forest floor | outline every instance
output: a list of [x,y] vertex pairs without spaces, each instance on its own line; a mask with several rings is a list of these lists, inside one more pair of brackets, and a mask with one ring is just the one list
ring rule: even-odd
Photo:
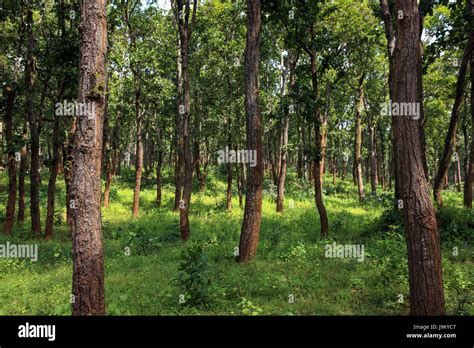
[[[111,192],[111,206],[102,210],[105,245],[107,315],[408,315],[408,291],[406,245],[399,215],[393,208],[392,194],[379,192],[377,197],[368,196],[364,203],[358,203],[356,188],[350,180],[340,181],[334,186],[330,177],[326,178],[325,200],[330,222],[330,238],[324,240],[319,237],[319,219],[314,203],[313,188],[307,182],[296,179],[293,172],[289,174],[284,214],[275,213],[275,187],[265,182],[263,214],[257,257],[247,265],[234,262],[234,253],[239,241],[243,211],[238,205],[238,195],[234,190],[233,211],[225,212],[225,178],[217,173],[210,173],[205,191],[200,193],[197,187],[193,193],[190,218],[191,240],[185,245],[179,239],[179,214],[171,211],[174,194],[171,175],[166,176],[163,189],[163,208],[155,207],[156,187],[152,179],[145,180],[141,194],[140,217],[134,220],[131,213],[134,173],[125,169],[115,180]],[[27,220],[23,226],[16,226],[12,237],[0,236],[0,243],[38,244],[39,260],[0,258],[0,315],[70,315],[72,264],[70,235],[65,222],[65,189],[63,180],[59,177],[57,194],[58,198],[54,239],[50,241],[32,238]],[[449,315],[474,315],[474,212],[462,209],[462,194],[448,190],[444,192],[445,207],[438,212],[443,258],[444,283],[447,309]],[[364,258],[330,258],[325,256],[326,245],[341,244],[364,245]],[[180,280],[180,265],[192,269],[199,285],[193,290],[195,298],[205,297],[205,304],[190,306],[189,296]],[[6,173],[0,173],[0,223],[4,222],[7,181]],[[42,191],[42,221],[45,216],[48,173],[44,173]],[[198,250],[193,256],[186,253],[187,249]]]

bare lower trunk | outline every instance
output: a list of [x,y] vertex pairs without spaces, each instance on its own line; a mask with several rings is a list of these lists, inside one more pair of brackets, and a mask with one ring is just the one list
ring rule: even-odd
[[326,138],[325,134],[326,130],[327,120],[321,117],[320,110],[318,104],[319,98],[318,79],[317,58],[317,52],[313,51],[310,56],[311,64],[311,71],[313,94],[316,103],[316,108],[314,117],[315,137],[315,146],[316,150],[319,155],[313,161],[313,166],[312,171],[314,179],[315,197],[316,206],[320,217],[320,233],[323,238],[327,237],[329,232],[329,225],[327,213],[324,203],[322,194],[323,182],[324,159],[326,144]]
[[[431,202],[421,154],[421,138],[418,121],[409,117],[392,117],[393,138],[398,140],[394,146],[396,155],[395,160],[396,182],[398,198],[402,203],[402,209],[407,242],[410,294],[410,314],[415,315],[445,315],[445,305],[442,275],[441,254],[436,217],[433,203]],[[419,68],[421,59],[420,40],[421,29],[420,16],[417,0],[396,0],[396,13],[403,13],[403,19],[398,19],[396,31],[396,46],[393,52],[394,102],[399,103],[420,103],[419,81],[422,77],[422,72]]]
[[261,7],[260,0],[247,0],[247,32],[245,58],[245,100],[247,140],[247,148],[251,151],[256,151],[257,158],[255,167],[249,167],[249,171],[247,179],[247,187],[245,209],[239,247],[239,254],[235,260],[239,262],[246,262],[253,258],[256,254],[259,237],[262,209],[263,158],[262,136],[263,132],[262,121],[259,102],[259,68],[261,25]]
[[77,117],[77,127],[74,140],[72,176],[70,184],[71,196],[71,229],[73,240],[73,292],[74,300],[72,304],[73,315],[105,315],[104,256],[101,221],[101,173],[103,122],[103,118],[105,106],[105,91],[106,67],[105,60],[107,47],[106,0],[83,0],[81,7],[81,38],[80,42],[81,54],[80,63],[79,102],[86,103],[95,107],[95,113],[87,117],[81,116]]

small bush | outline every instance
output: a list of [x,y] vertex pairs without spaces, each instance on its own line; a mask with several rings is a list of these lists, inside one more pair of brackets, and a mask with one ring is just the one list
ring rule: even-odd
[[188,248],[187,252],[183,255],[183,259],[179,267],[179,271],[178,282],[185,296],[185,303],[190,306],[208,306],[211,301],[212,284],[214,276],[214,273],[211,269],[208,256],[203,250],[201,246],[192,245]]

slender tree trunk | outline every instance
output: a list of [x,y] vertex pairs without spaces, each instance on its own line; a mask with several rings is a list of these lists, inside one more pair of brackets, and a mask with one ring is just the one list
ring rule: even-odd
[[[232,174],[232,163],[228,162],[226,165],[227,179],[226,201],[226,207],[227,211],[231,211],[232,209],[232,179],[233,181]],[[227,146],[230,150],[232,147],[231,126],[231,120],[230,115],[227,119],[227,124],[226,122],[227,130]]]
[[26,193],[25,182],[28,164],[28,148],[26,144],[28,135],[26,120],[25,116],[25,121],[23,126],[22,139],[25,144],[22,146],[19,172],[18,185],[18,213],[17,220],[20,224],[24,223],[25,217],[26,205],[25,201]]
[[[278,179],[277,192],[277,203],[276,212],[283,212],[284,206],[284,201],[285,185],[287,166],[287,150],[288,142],[289,120],[289,109],[285,114],[282,121],[280,139],[280,154]],[[286,95],[286,80],[287,70],[282,52],[281,63],[282,68],[281,87],[281,93],[283,99]],[[290,80],[290,91],[294,88],[295,82],[295,72],[297,56],[293,59],[289,56]]]
[[158,128],[158,140],[157,163],[156,167],[157,175],[156,181],[157,187],[157,206],[160,207],[162,206],[162,176],[161,172],[163,163],[163,132],[162,128]]
[[259,102],[259,65],[261,30],[261,5],[260,0],[247,0],[247,32],[245,56],[245,100],[247,140],[247,149],[250,151],[256,151],[256,167],[250,167],[247,179],[247,187],[245,209],[239,247],[239,254],[235,260],[239,262],[246,262],[255,257],[259,238],[262,210],[263,157],[262,137],[263,133],[263,128]]
[[[133,216],[136,218],[139,214],[139,201],[140,195],[143,166],[144,158],[142,134],[142,121],[143,113],[141,109],[141,90],[139,85],[138,88],[135,93],[135,101],[136,123],[136,144],[135,167],[135,184],[133,200]],[[138,81],[136,82],[139,84],[139,77],[137,76]]]
[[16,94],[15,86],[6,85],[4,88],[4,94],[6,97],[5,128],[8,157],[8,165],[7,163],[9,180],[8,189],[8,195],[6,208],[5,219],[3,226],[3,232],[8,235],[11,234],[13,228],[15,215],[16,193],[17,189],[16,174],[16,165],[14,141],[13,119],[14,113],[14,105]]
[[354,167],[356,180],[358,188],[358,194],[360,203],[365,200],[365,196],[363,180],[362,171],[362,158],[361,154],[362,140],[362,118],[361,111],[363,106],[364,94],[364,87],[365,71],[359,79],[358,88],[358,97],[356,106],[355,123],[355,130],[354,153]]
[[33,17],[32,10],[28,8],[27,15],[27,37],[28,43],[26,64],[25,71],[26,99],[26,114],[29,122],[31,137],[31,151],[30,174],[30,206],[31,224],[32,232],[38,236],[41,232],[40,207],[39,186],[40,188],[40,175],[39,171],[40,167],[40,129],[38,117],[34,109],[34,82],[35,60],[34,52],[35,42],[33,34]]
[[45,226],[45,239],[49,240],[52,238],[53,232],[54,218],[55,200],[56,182],[59,170],[59,163],[60,141],[60,127],[59,116],[55,115],[54,117],[53,134],[53,150],[52,167],[49,180],[48,187],[47,216]]
[[[175,191],[173,211],[178,211],[182,194],[183,178],[183,168],[184,164],[183,159],[183,133],[182,114],[185,110],[182,108],[183,92],[183,73],[182,64],[181,41],[181,37],[178,33],[178,49],[176,67],[177,65],[176,73],[177,101],[175,119],[175,174],[174,172],[175,180]],[[175,28],[179,25],[176,23],[180,20],[177,12],[174,17],[173,23]],[[182,2],[179,6],[182,12]]]
[[73,315],[105,315],[104,256],[101,221],[101,171],[103,123],[103,118],[105,106],[106,54],[107,47],[106,0],[83,0],[81,7],[80,47],[81,51],[80,64],[79,101],[95,107],[95,113],[87,117],[81,116],[76,118],[77,125],[74,140],[72,176],[71,181],[71,229],[73,240],[73,291],[74,301],[72,305]]
[[373,117],[369,123],[370,150],[370,175],[371,189],[371,193],[374,197],[377,193],[378,177],[377,172],[378,168],[377,161],[377,157],[376,134],[376,127],[373,123]]
[[443,185],[442,185],[444,177],[448,171],[452,155],[453,155],[459,121],[459,113],[465,86],[465,79],[470,58],[474,45],[474,30],[470,34],[468,42],[465,49],[457,79],[455,100],[453,106],[450,122],[445,141],[443,154],[439,163],[439,168],[434,183],[434,198],[439,206],[443,206],[442,195]]
[[[186,0],[186,4],[184,18],[178,18],[178,27],[180,36],[182,69],[183,79],[183,103],[182,107],[183,111],[183,149],[184,173],[183,194],[180,203],[180,228],[182,240],[186,241],[190,238],[189,215],[190,203],[192,191],[193,162],[192,157],[190,123],[190,87],[189,64],[189,43],[191,39],[192,29],[189,22],[190,6],[190,0]],[[192,25],[194,22],[197,6],[197,0],[194,0],[193,7],[193,14]],[[183,14],[183,0],[178,0],[178,11]]]
[[324,158],[326,145],[325,129],[328,121],[321,117],[320,109],[318,105],[319,97],[318,72],[317,67],[317,53],[314,49],[310,55],[313,96],[316,104],[314,119],[315,135],[315,146],[316,150],[319,154],[313,161],[313,165],[312,172],[314,177],[315,197],[316,206],[318,210],[320,218],[320,233],[323,238],[327,237],[329,232],[329,225],[328,218],[322,195],[323,181]]
[[[403,205],[403,216],[407,242],[410,294],[410,311],[412,315],[443,315],[445,311],[445,306],[442,276],[441,255],[437,224],[433,203],[431,202],[421,154],[421,138],[418,121],[408,117],[393,117],[393,137],[398,140],[395,145],[395,164],[397,193]],[[419,81],[422,77],[422,72],[419,68],[421,59],[420,40],[421,22],[417,0],[395,0],[396,13],[403,14],[403,18],[398,17],[396,32],[396,46],[393,52],[394,102],[399,103],[420,103]]]
[[473,194],[474,172],[474,59],[471,55],[470,66],[471,90],[471,100],[470,104],[471,110],[471,134],[470,156],[469,163],[466,169],[466,174],[464,186],[464,198],[463,203],[466,208],[472,208]]

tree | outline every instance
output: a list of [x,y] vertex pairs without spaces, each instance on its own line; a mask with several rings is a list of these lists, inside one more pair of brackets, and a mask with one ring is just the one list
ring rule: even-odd
[[72,305],[72,311],[74,315],[101,315],[105,313],[104,260],[101,220],[101,173],[103,116],[105,107],[105,87],[106,71],[105,60],[107,48],[106,0],[84,0],[81,7],[80,74],[78,102],[93,106],[96,113],[76,117],[77,127],[74,140],[71,188],[72,220],[71,229],[73,241],[73,295],[75,299]]
[[35,46],[35,39],[33,35],[33,9],[28,7],[27,12],[26,26],[27,42],[27,50],[25,72],[26,100],[26,114],[29,124],[31,136],[31,151],[30,174],[30,211],[32,232],[38,235],[41,231],[40,210],[40,199],[39,195],[40,177],[40,137],[41,123],[36,111],[35,113],[34,102],[35,68],[36,60],[34,52]]
[[[421,138],[417,120],[410,117],[399,116],[392,119],[394,143],[395,157],[396,185],[402,210],[407,242],[410,294],[410,312],[414,315],[444,315],[445,309],[440,247],[437,224],[434,207],[429,195],[428,184],[426,180],[421,153]],[[420,62],[422,58],[420,49],[421,25],[419,8],[416,0],[396,0],[395,5],[397,19],[395,33],[396,41],[392,57],[393,79],[393,103],[420,103],[419,85],[422,75]]]
[[197,0],[193,2],[192,22],[189,24],[190,14],[190,0],[186,0],[186,5],[183,9],[183,0],[177,0],[178,22],[178,26],[180,37],[180,42],[181,62],[183,81],[183,103],[180,107],[182,115],[183,154],[184,166],[184,180],[183,191],[180,203],[180,228],[183,241],[187,241],[190,235],[189,220],[189,212],[192,189],[193,163],[190,135],[190,87],[189,64],[189,46],[196,17],[197,4]]
[[239,249],[239,254],[236,259],[239,262],[246,262],[255,257],[259,238],[262,210],[263,155],[262,138],[263,131],[259,100],[259,65],[260,49],[261,27],[261,7],[260,0],[247,0],[247,32],[245,56],[245,73],[246,77],[245,86],[245,102],[246,118],[247,140],[247,149],[250,151],[255,150],[257,159],[255,167],[249,167],[247,182],[247,191],[242,229],[241,230]]

